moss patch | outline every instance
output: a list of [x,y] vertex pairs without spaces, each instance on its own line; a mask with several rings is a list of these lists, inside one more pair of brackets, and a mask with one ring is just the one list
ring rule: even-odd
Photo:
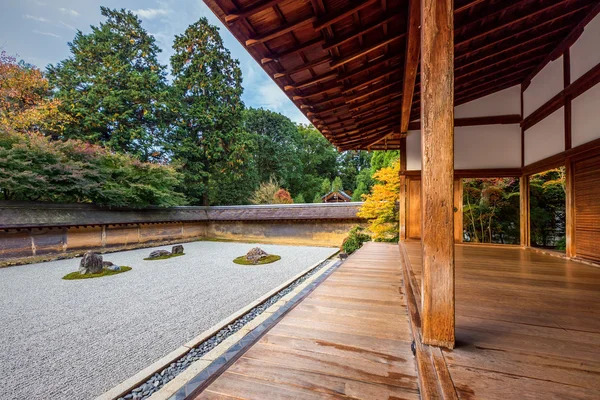
[[234,263],[242,265],[259,265],[272,263],[277,261],[281,259],[281,257],[277,255],[268,255],[260,260],[257,264],[253,264],[253,263],[247,260],[245,256],[240,256],[233,260]]
[[144,258],[144,260],[162,260],[171,258],[185,255],[185,253],[181,253],[177,254],[171,254],[157,257],[153,258],[147,257],[149,258]]
[[132,268],[128,266],[121,266],[121,271],[113,271],[105,268],[102,272],[95,274],[81,274],[77,271],[65,275],[62,279],[67,280],[87,279],[113,275],[119,274],[131,270]]

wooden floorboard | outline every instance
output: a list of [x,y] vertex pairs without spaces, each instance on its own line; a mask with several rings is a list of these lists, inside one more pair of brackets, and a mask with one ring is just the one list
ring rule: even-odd
[[[458,395],[463,399],[600,399],[600,269],[583,264],[522,249],[490,246],[456,245],[456,331],[457,345],[454,350],[444,350],[443,355]],[[421,247],[419,242],[403,243],[409,257],[412,271],[419,282],[421,270]]]
[[402,285],[402,275],[398,245],[382,243],[367,243],[280,321],[225,372],[195,398],[198,399],[419,399],[418,383],[414,358],[410,349],[411,335]]

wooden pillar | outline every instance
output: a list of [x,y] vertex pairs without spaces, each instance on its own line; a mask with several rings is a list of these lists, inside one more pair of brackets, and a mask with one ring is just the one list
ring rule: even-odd
[[407,182],[405,172],[406,174],[406,138],[400,138],[400,179],[399,202],[399,240],[404,242],[407,238],[406,224],[407,218],[407,190],[406,186]]
[[463,190],[462,179],[459,178],[454,180],[454,239],[455,243],[463,243]]
[[576,241],[575,237],[576,233],[575,226],[575,210],[574,187],[574,178],[573,163],[568,157],[565,163],[566,175],[565,183],[566,193],[566,257],[576,257]]
[[529,180],[529,176],[522,176],[520,179],[520,245],[523,247],[530,247],[530,221],[529,214],[530,208],[529,199],[530,195]]
[[453,199],[454,161],[454,109],[453,104],[454,84],[454,69],[453,0],[422,0],[421,51],[421,88],[422,156],[422,248],[423,255],[422,288],[422,341],[426,344],[453,348],[455,341],[454,271],[454,204]]

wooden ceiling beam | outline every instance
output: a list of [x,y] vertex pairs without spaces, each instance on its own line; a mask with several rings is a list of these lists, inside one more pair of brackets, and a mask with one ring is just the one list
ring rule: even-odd
[[[493,65],[505,62],[508,60],[520,59],[525,55],[547,48],[553,44],[551,43],[547,43],[531,48],[517,54],[503,58],[499,61],[490,63],[484,66],[474,70],[480,70],[484,68],[488,68]],[[468,66],[476,64],[486,60],[487,58],[481,59],[461,66],[455,67],[455,71],[459,71],[463,69]],[[504,53],[502,52],[494,55],[495,56],[499,56],[497,55]]]
[[332,57],[327,56],[317,60],[306,63],[300,66],[295,67],[289,70],[284,70],[273,74],[273,78],[277,79],[297,73],[318,66],[322,64],[329,63],[332,61]]
[[276,6],[285,0],[269,0],[267,1],[263,1],[254,5],[237,11],[233,13],[229,14],[225,16],[225,22],[230,24],[240,19],[243,19],[249,17],[262,11]]
[[327,14],[319,18],[319,20],[314,23],[314,27],[315,31],[319,31],[328,27],[359,11],[364,8],[376,3],[381,0],[368,0],[364,1],[350,2],[351,6],[346,8],[342,11],[334,10]]
[[368,25],[362,27],[358,30],[342,37],[336,39],[336,38],[325,41],[323,48],[325,50],[329,50],[340,46],[350,41],[368,33],[382,26],[391,22],[403,14],[398,13],[387,17],[384,19],[376,21]]
[[359,100],[363,99],[381,91],[384,90],[388,89],[402,83],[402,81],[398,80],[399,81],[392,82],[378,88],[373,89],[368,91],[368,92],[353,96],[346,99],[347,104],[348,103],[352,103]]
[[421,0],[409,0],[408,28],[405,55],[402,102],[400,122],[401,126],[400,133],[407,133],[414,93],[417,71],[419,63],[420,45]]
[[338,78],[338,82],[350,79],[362,73],[368,72],[389,62],[390,66],[395,65],[395,62],[399,62],[397,63],[400,64],[401,56],[397,54],[393,55],[387,55],[379,58],[355,70],[346,73],[340,74]]
[[263,57],[261,60],[261,64],[264,65],[273,62],[278,62],[279,60],[288,56],[297,54],[310,49],[314,47],[322,45],[325,39],[319,38],[310,41],[299,46],[283,52],[277,54],[273,54],[269,57]]
[[337,68],[355,60],[383,47],[384,47],[400,39],[406,35],[402,34],[391,38],[388,38],[366,48],[360,49],[354,53],[348,56],[336,60],[332,63],[331,68]]
[[341,90],[341,87],[337,86],[333,86],[335,87],[325,88],[313,93],[301,95],[294,95],[292,99],[292,100],[296,101],[297,100],[304,100],[317,96],[323,95],[330,92],[336,92]]
[[341,92],[344,94],[354,91],[360,90],[370,85],[378,82],[388,77],[390,75],[399,73],[399,69],[388,69],[382,73],[373,77],[366,81],[362,81],[357,83],[352,86],[348,86]]
[[355,105],[349,110],[352,111],[356,111],[364,107],[367,107],[380,102],[383,101],[389,101],[393,99],[398,98],[402,96],[402,93],[400,91],[396,92],[388,93],[379,97],[357,105]]
[[[519,23],[539,14],[547,12],[547,11],[562,5],[572,0],[561,0],[556,3],[545,7],[541,7],[533,12],[516,18],[508,22],[502,23],[495,27],[470,37],[462,41],[456,41],[455,46],[459,46],[472,41],[491,34],[515,24]],[[480,24],[491,16],[496,14],[501,15],[505,14],[510,16],[514,14],[510,11],[514,8],[522,6],[521,2],[517,2],[495,13],[487,15],[461,27],[460,30],[463,31],[468,26],[475,26],[480,27]]]
[[527,87],[535,75],[541,71],[548,63],[556,59],[563,54],[565,50],[569,48],[579,37],[583,32],[586,25],[600,13],[600,1],[571,32],[568,36],[561,41],[558,45],[530,74],[524,81],[524,89]]
[[[465,73],[460,75],[458,74],[455,75],[455,84],[460,81],[480,72],[494,68],[493,74],[498,74],[518,68],[523,66],[537,63],[541,58],[545,57],[545,55],[539,55],[537,56],[529,57],[523,61],[515,63],[514,62],[508,63],[508,66],[503,68],[498,69],[499,65],[506,63],[506,61],[501,62],[490,65],[475,71]],[[474,76],[473,80],[479,79],[482,74]],[[485,76],[485,74],[482,75]]]
[[[552,36],[556,36],[560,32],[566,29],[566,27],[564,27],[555,31],[549,32],[531,39],[521,42],[519,42],[513,45],[487,55],[478,57],[474,60],[470,62],[461,64],[462,63],[456,63],[455,59],[455,65],[457,65],[457,69],[466,67],[467,66],[478,63],[487,59],[492,58],[504,53],[511,52],[514,50],[533,43],[540,42],[544,42],[544,38],[545,39]],[[548,44],[546,40],[545,45]]]
[[250,47],[267,42],[268,41],[274,39],[308,24],[313,23],[316,19],[316,17],[310,17],[299,22],[289,23],[284,25],[271,32],[251,38],[245,41],[245,46]]
[[352,114],[354,118],[359,118],[375,113],[385,110],[387,108],[399,107],[401,104],[401,99],[400,99],[389,102],[387,102],[383,104],[367,110],[360,113],[354,113]]
[[462,6],[456,7],[455,8],[454,13],[455,15],[468,10],[481,3],[485,2],[487,0],[474,0]]
[[[503,37],[497,40],[492,41],[476,48],[477,49],[464,51],[461,53],[457,52],[458,55],[455,57],[455,61],[463,58],[467,56],[472,56],[474,52],[476,54],[486,49],[497,45],[501,43],[514,38],[522,35],[531,31],[534,31],[544,26],[549,25],[555,22],[563,19],[579,12],[580,12],[588,7],[584,6],[568,12],[560,14],[559,16],[546,20],[539,24],[532,26],[530,26],[523,30],[518,31]],[[466,42],[470,44],[470,41]]]
[[331,80],[337,78],[337,73],[333,72],[328,74],[317,76],[311,79],[291,85],[284,86],[284,91],[296,90],[300,90],[317,84],[323,82]]

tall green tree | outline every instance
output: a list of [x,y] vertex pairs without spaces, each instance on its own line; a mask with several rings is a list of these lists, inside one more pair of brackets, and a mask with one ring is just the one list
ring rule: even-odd
[[166,87],[165,68],[157,60],[158,48],[152,35],[142,28],[140,20],[130,11],[124,9],[118,10],[101,7],[101,13],[107,20],[98,26],[92,26],[92,32],[85,35],[79,30],[70,45],[71,57],[48,67],[48,77],[52,86],[57,89],[56,97],[61,101],[61,110],[69,115],[70,121],[65,128],[63,137],[81,139],[94,143],[102,144],[112,149],[130,153],[144,160],[158,157],[159,138],[166,124],[163,99]]
[[279,113],[267,110],[250,108],[244,111],[244,129],[252,135],[256,149],[254,156],[255,163],[260,182],[264,182],[272,178],[278,181],[282,187],[286,188],[296,193],[298,188],[302,181],[303,167],[298,155],[300,138],[296,125],[287,117]]
[[174,159],[180,163],[185,176],[184,183],[181,189],[192,204],[209,205],[210,195],[210,176],[217,173],[242,174],[245,168],[243,149],[236,145],[236,140],[242,135],[241,124],[243,105],[241,98],[242,92],[242,74],[237,61],[224,46],[217,27],[209,24],[206,18],[202,18],[187,28],[184,34],[176,36],[173,47],[174,53],[171,59],[173,81],[170,97],[170,108],[176,117],[169,137],[170,149]]
[[[340,153],[337,155],[338,173],[343,183],[343,187],[348,190],[356,191],[358,188],[358,175],[364,170],[369,170],[371,163],[371,158],[373,154],[366,151],[346,151]],[[366,191],[367,193],[371,186],[369,186]],[[369,171],[369,177],[371,174]]]

